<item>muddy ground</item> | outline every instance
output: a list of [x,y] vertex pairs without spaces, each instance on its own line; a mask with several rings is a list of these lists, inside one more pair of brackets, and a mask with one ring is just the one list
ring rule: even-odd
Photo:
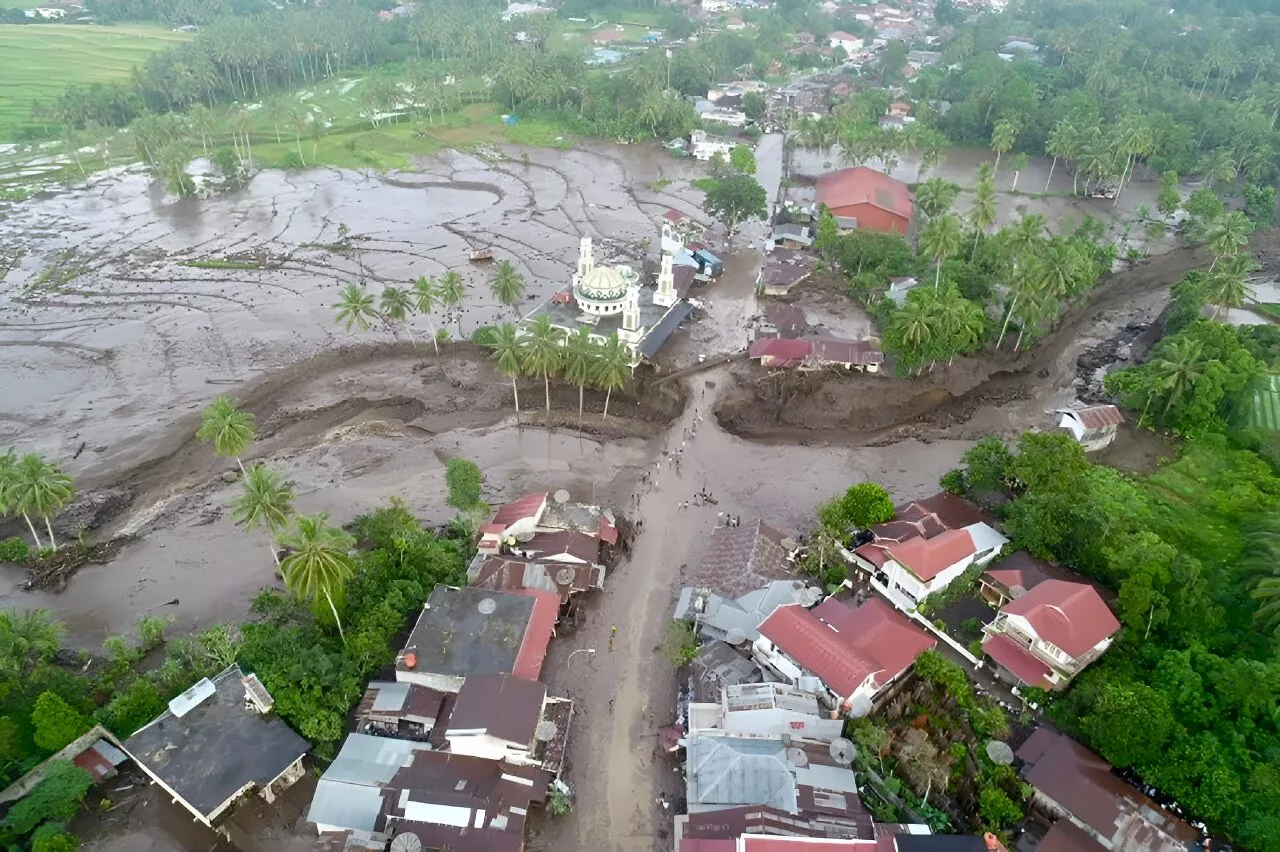
[[[586,422],[578,422],[576,389],[553,387],[553,417],[544,417],[540,383],[522,383],[520,424],[512,414],[510,386],[474,346],[447,346],[442,357],[387,328],[350,336],[334,325],[330,306],[340,285],[361,278],[375,285],[459,268],[473,283],[461,318],[434,318],[460,335],[514,313],[495,304],[466,253],[486,244],[521,267],[529,280],[530,306],[567,283],[580,235],[589,233],[609,258],[641,260],[643,237],[657,244],[656,217],[669,205],[701,217],[687,180],[702,168],[646,147],[597,147],[566,152],[529,150],[529,163],[449,153],[422,163],[420,173],[379,177],[324,170],[261,174],[238,195],[190,203],[162,197],[134,172],[96,177],[90,185],[24,205],[0,223],[3,311],[0,315],[0,439],[62,459],[88,494],[63,525],[90,525],[95,535],[134,534],[114,562],[82,568],[63,591],[23,592],[17,572],[5,574],[0,605],[43,606],[69,622],[74,643],[94,646],[147,611],[173,614],[181,631],[244,616],[252,593],[274,581],[264,538],[238,530],[226,515],[228,464],[192,439],[200,406],[218,392],[231,392],[257,415],[263,436],[248,455],[281,468],[294,484],[299,511],[328,511],[341,523],[395,495],[428,523],[443,523],[443,461],[454,454],[476,459],[487,473],[486,498],[495,503],[530,490],[562,488],[645,521],[631,556],[617,568],[581,630],[554,643],[543,677],[578,701],[566,778],[578,794],[572,818],[537,825],[530,847],[551,850],[646,850],[662,847],[672,816],[656,799],[676,792],[678,773],[654,753],[655,733],[673,714],[674,675],[656,653],[682,574],[697,561],[719,511],[767,519],[793,534],[804,532],[815,505],[856,480],[876,480],[900,500],[926,495],[978,436],[1050,425],[1045,413],[1076,396],[1081,357],[1134,323],[1153,322],[1173,281],[1201,258],[1178,250],[1113,277],[1036,349],[1019,357],[953,365],[912,383],[890,377],[771,379],[737,361],[760,305],[754,292],[760,229],[753,225],[720,250],[729,272],[695,294],[706,306],[663,352],[657,374],[611,400],[609,422],[602,422],[603,398],[589,393]],[[93,849],[183,849],[190,843],[142,808],[140,815],[93,828]],[[758,152],[761,182],[776,196],[781,166],[781,137],[765,137]],[[200,269],[180,262],[207,257],[251,259],[260,269]],[[705,487],[719,505],[681,510],[678,505]],[[858,319],[828,302],[829,326]],[[1159,449],[1138,440],[1132,454],[1148,461]],[[680,453],[680,468],[663,464],[663,451]]]

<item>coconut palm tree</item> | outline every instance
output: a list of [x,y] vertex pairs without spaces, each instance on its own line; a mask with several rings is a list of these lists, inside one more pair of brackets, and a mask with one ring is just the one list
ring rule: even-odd
[[1162,415],[1166,416],[1176,402],[1196,384],[1203,374],[1202,341],[1184,338],[1172,339],[1164,348],[1156,365],[1156,372],[1159,377],[1159,385],[1170,393]]
[[7,491],[15,511],[23,516],[39,549],[40,543],[30,516],[35,515],[44,519],[50,547],[56,552],[57,545],[51,526],[50,518],[71,500],[75,492],[71,477],[36,453],[26,453],[13,465],[11,484]]
[[379,305],[382,315],[390,322],[403,323],[416,349],[416,340],[411,329],[408,325],[408,319],[414,309],[414,304],[409,292],[402,288],[391,285],[386,285],[380,294]]
[[1239,308],[1247,301],[1254,298],[1253,290],[1247,282],[1251,273],[1258,270],[1260,266],[1251,255],[1241,253],[1226,258],[1209,276],[1209,288],[1208,299],[1215,305],[1212,317],[1216,319],[1223,308],[1230,309]]
[[941,263],[959,250],[961,239],[961,231],[960,224],[956,216],[948,213],[930,220],[920,232],[919,242],[921,250],[934,260],[936,266],[935,279],[935,290],[939,287]]
[[295,516],[293,528],[278,537],[278,544],[290,552],[279,565],[287,588],[291,593],[316,605],[323,599],[328,605],[344,643],[345,637],[334,600],[336,595],[340,598],[345,582],[355,574],[355,565],[350,555],[355,539],[340,528],[329,526],[327,513]]
[[1010,191],[1012,193],[1016,193],[1016,189],[1021,172],[1026,169],[1029,164],[1029,158],[1027,154],[1020,152],[1013,157],[1011,163],[1011,167],[1014,172],[1014,179]]
[[449,270],[437,282],[437,295],[442,305],[457,318],[459,336],[461,336],[461,309],[466,293],[466,283],[463,277],[457,271]]
[[1004,228],[1000,235],[1015,261],[1037,250],[1042,240],[1046,227],[1046,219],[1040,214],[1027,214]]
[[234,458],[243,473],[245,469],[239,457],[256,437],[256,422],[253,414],[237,408],[229,396],[219,395],[201,413],[202,423],[196,434],[197,440],[213,444],[215,456]]
[[1249,594],[1259,605],[1254,614],[1254,620],[1256,624],[1280,636],[1280,576],[1272,576],[1259,581]]
[[66,626],[44,608],[28,609],[9,608],[0,611],[0,670],[11,677],[24,678],[39,661],[49,661],[64,645],[66,637]]
[[355,325],[363,331],[370,329],[370,321],[379,317],[374,305],[374,300],[364,286],[352,283],[343,288],[340,294],[340,300],[331,306],[337,310],[336,321],[343,324],[346,331],[350,332]]
[[[232,517],[251,531],[262,525],[275,537],[286,526],[293,509],[294,493],[288,484],[284,483],[278,473],[259,463],[247,470],[242,485],[242,492],[231,501]],[[276,550],[273,546],[271,555],[277,566],[281,563]]]
[[984,318],[981,306],[964,298],[955,285],[951,285],[939,295],[936,308],[933,314],[933,322],[939,333],[945,340],[950,353],[948,363],[949,367],[957,354],[970,351],[981,341],[985,325]]
[[559,331],[552,324],[548,315],[542,314],[529,323],[526,333],[522,338],[523,358],[522,365],[526,374],[543,378],[547,413],[551,412],[549,393],[549,378],[560,370],[564,354]]
[[959,185],[938,177],[934,177],[925,181],[918,186],[916,191],[917,205],[926,218],[931,220],[941,214],[949,212],[960,190]]
[[1242,246],[1246,245],[1253,226],[1247,216],[1239,211],[1232,211],[1221,216],[1211,224],[1206,241],[1216,258],[1211,265],[1211,271],[1215,268],[1219,260],[1226,257],[1234,256]]
[[417,311],[427,317],[432,334],[432,340],[437,356],[439,353],[439,348],[436,331],[431,315],[439,299],[439,290],[435,279],[419,276],[414,283],[412,292],[413,304]]
[[575,334],[570,337],[565,348],[563,367],[566,380],[579,387],[579,419],[583,418],[585,385],[591,381],[599,355],[600,346],[591,339],[591,329],[587,326],[579,326]]
[[511,379],[515,407],[518,419],[520,410],[519,405],[517,380],[523,371],[523,351],[519,329],[513,324],[507,323],[494,329],[485,346],[491,350],[492,357],[496,360],[499,372]]
[[991,227],[996,223],[998,210],[996,193],[994,185],[994,174],[980,168],[974,194],[974,202],[968,214],[969,223],[975,230],[974,244],[972,251],[976,251],[979,238]]
[[1000,348],[1011,319],[1017,311],[1019,300],[1027,296],[1036,290],[1044,279],[1043,264],[1037,256],[1030,255],[1023,258],[1021,262],[1015,269],[1010,285],[1010,297],[1006,309],[1006,315],[997,341],[996,350]]
[[615,332],[598,351],[598,359],[595,366],[594,379],[596,385],[606,390],[606,398],[602,420],[606,422],[612,391],[624,387],[632,376],[631,351]]
[[1018,134],[1018,128],[1013,122],[1006,120],[999,120],[994,126],[991,139],[991,149],[998,155],[995,164],[995,170],[998,171],[1001,156],[1012,148]]
[[1077,130],[1067,119],[1059,121],[1049,133],[1046,146],[1046,152],[1052,156],[1051,169],[1045,187],[1045,193],[1049,191],[1056,164],[1060,158],[1067,159],[1075,156],[1076,146]]
[[1077,282],[1085,281],[1086,261],[1082,254],[1072,245],[1055,241],[1046,246],[1039,258],[1041,273],[1040,286],[1046,292],[1059,299],[1064,299],[1077,294]]
[[497,265],[495,276],[490,285],[491,293],[500,304],[511,307],[515,310],[517,305],[523,300],[525,293],[525,280],[510,261],[504,260]]

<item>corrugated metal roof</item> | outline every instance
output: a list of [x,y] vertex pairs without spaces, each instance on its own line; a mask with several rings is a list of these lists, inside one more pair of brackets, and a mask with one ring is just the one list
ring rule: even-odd
[[371,709],[376,712],[392,712],[399,711],[403,708],[409,692],[409,684],[401,682],[375,682],[369,684],[369,689],[377,691]]
[[675,304],[646,335],[639,345],[639,351],[645,357],[652,357],[679,326],[693,311],[693,307],[687,302],[682,301]]
[[362,831],[374,831],[383,807],[381,788],[377,786],[363,786],[322,778],[318,783],[307,816],[308,821],[324,826],[339,826],[346,829]]
[[387,784],[399,769],[409,764],[415,752],[429,750],[430,746],[425,743],[354,733],[348,736],[337,757],[325,772],[323,778],[331,781],[357,785],[374,786]]

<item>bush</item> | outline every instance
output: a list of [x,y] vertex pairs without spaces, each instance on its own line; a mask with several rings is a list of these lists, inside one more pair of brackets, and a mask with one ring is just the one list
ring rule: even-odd
[[15,536],[0,541],[0,562],[8,562],[20,564],[26,563],[30,557],[30,548],[24,540]]
[[484,476],[475,462],[458,457],[448,459],[446,466],[447,505],[460,511],[468,511],[476,507],[481,502],[481,492],[484,482]]
[[33,835],[32,852],[78,852],[81,844],[80,838],[63,830],[61,826],[51,823],[47,823],[39,828]]
[[559,817],[567,815],[571,809],[571,800],[570,795],[557,788],[553,785],[548,792],[546,806],[546,810],[548,814],[554,817]]
[[497,330],[495,326],[486,325],[478,327],[474,330],[470,338],[472,342],[479,346],[486,347],[492,345]]
[[995,786],[985,786],[979,794],[979,810],[984,828],[990,831],[998,831],[1022,819],[1024,815],[1022,808],[1016,803],[1001,789]]
[[91,723],[58,695],[47,691],[40,694],[35,703],[31,718],[34,729],[33,738],[37,745],[51,752],[60,750],[90,729]]
[[669,623],[664,641],[661,647],[663,656],[674,666],[681,667],[689,664],[697,657],[698,645],[696,632],[692,623],[681,620],[674,620]]
[[143,615],[138,618],[137,627],[140,644],[143,651],[148,651],[164,643],[164,630],[174,621],[172,616]]
[[20,835],[27,834],[44,822],[67,822],[75,816],[85,795],[93,783],[92,775],[69,761],[61,760],[50,764],[46,777],[25,797],[16,803],[10,810],[6,818],[7,825]]

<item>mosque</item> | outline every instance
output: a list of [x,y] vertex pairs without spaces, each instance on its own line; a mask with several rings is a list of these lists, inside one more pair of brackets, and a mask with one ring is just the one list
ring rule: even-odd
[[632,353],[632,367],[653,356],[693,310],[677,287],[672,255],[664,253],[656,288],[641,285],[639,274],[629,265],[595,265],[591,237],[582,237],[576,270],[570,288],[557,293],[523,319],[520,324],[523,329],[539,316],[548,315],[553,327],[563,332],[566,338],[577,334],[580,327],[589,327],[592,340],[602,344],[615,333]]

